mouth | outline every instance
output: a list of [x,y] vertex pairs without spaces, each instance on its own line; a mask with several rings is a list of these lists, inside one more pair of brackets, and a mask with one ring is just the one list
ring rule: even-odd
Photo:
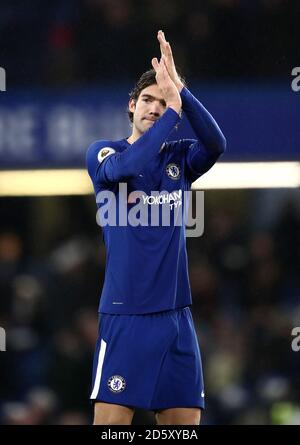
[[146,119],[146,121],[151,123],[155,123],[157,119],[152,119],[144,118],[145,121]]

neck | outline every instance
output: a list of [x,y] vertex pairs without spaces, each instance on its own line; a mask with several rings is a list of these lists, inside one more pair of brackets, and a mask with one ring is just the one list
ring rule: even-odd
[[127,138],[128,143],[132,144],[143,135],[134,127],[132,133],[129,138]]

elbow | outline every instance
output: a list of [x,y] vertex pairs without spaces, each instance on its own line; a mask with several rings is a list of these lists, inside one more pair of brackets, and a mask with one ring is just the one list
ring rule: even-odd
[[221,155],[226,151],[227,143],[225,136],[221,133],[220,137],[220,141],[219,139],[217,149],[219,155]]
[[210,148],[211,153],[218,157],[222,155],[226,150],[227,142],[225,136],[220,131],[217,138],[215,138],[214,142],[210,145],[209,150]]

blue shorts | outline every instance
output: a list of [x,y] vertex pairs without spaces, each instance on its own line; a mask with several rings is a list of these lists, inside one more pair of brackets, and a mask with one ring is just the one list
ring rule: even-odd
[[152,314],[136,315],[122,315],[100,314],[99,334],[95,350],[93,369],[93,382],[91,400],[156,411],[162,409],[176,407],[197,407],[204,408],[204,393],[202,368],[200,352],[190,309],[186,308]]

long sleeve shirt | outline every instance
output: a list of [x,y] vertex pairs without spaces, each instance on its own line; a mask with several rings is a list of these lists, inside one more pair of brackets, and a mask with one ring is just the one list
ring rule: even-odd
[[87,151],[87,168],[94,187],[98,208],[97,219],[103,229],[103,236],[107,252],[106,273],[99,306],[99,312],[115,314],[138,314],[159,312],[184,307],[191,304],[191,295],[188,274],[185,234],[186,195],[193,181],[209,170],[225,150],[226,140],[212,116],[187,88],[183,88],[181,94],[183,111],[186,115],[196,135],[196,139],[184,139],[176,141],[165,142],[181,118],[172,108],[168,108],[165,112],[138,140],[130,145],[126,138],[118,141],[102,140],[94,142]]

